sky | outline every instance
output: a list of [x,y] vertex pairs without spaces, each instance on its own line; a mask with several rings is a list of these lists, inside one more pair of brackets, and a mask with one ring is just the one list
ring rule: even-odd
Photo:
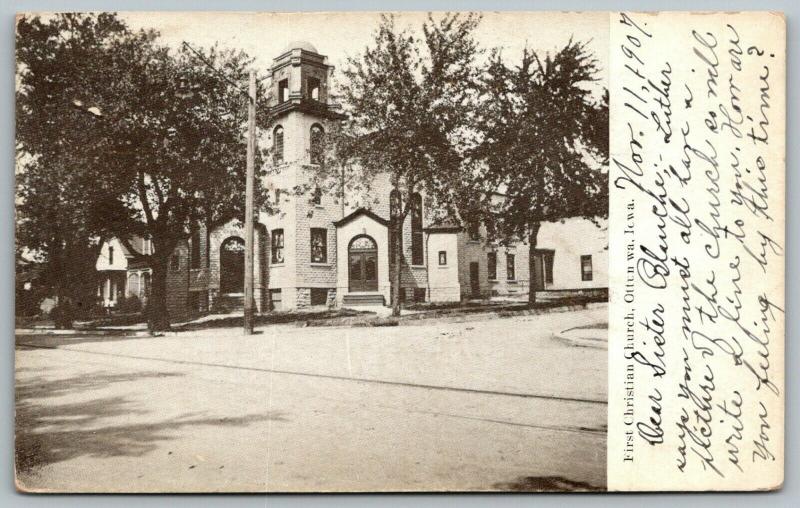
[[[263,73],[290,42],[301,40],[309,42],[338,69],[342,69],[348,57],[356,56],[369,44],[378,25],[380,13],[373,12],[285,13],[202,12],[124,12],[120,14],[132,28],[152,28],[161,33],[161,42],[176,48],[184,41],[194,46],[209,47],[218,42],[222,48],[243,50],[256,59],[259,73]],[[486,49],[502,48],[504,57],[511,63],[518,62],[525,46],[540,52],[553,52],[562,47],[573,37],[580,41],[589,41],[601,68],[599,80],[594,87],[597,91],[608,86],[609,25],[607,13],[579,12],[485,12],[475,35],[479,45]],[[419,28],[426,18],[426,13],[396,12],[398,24],[402,27],[410,27],[421,35]]]

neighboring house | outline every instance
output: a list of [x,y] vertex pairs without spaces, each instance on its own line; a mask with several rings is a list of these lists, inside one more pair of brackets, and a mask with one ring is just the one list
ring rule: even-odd
[[[271,141],[277,169],[261,183],[276,198],[278,214],[261,213],[256,219],[254,263],[254,295],[259,312],[266,310],[269,301],[274,309],[291,309],[316,305],[346,306],[367,303],[390,304],[390,277],[396,268],[389,257],[390,233],[388,229],[392,188],[387,174],[373,181],[368,196],[348,196],[347,202],[355,204],[346,208],[340,198],[315,191],[299,196],[292,190],[310,184],[327,124],[343,117],[328,95],[328,83],[332,68],[310,43],[291,43],[272,65]],[[528,293],[529,247],[523,243],[506,246],[487,242],[484,229],[430,224],[422,195],[417,194],[402,229],[402,243],[406,264],[401,268],[402,296],[406,301],[457,301],[465,298]],[[168,274],[168,300],[172,319],[190,314],[242,306],[245,229],[235,220],[207,229],[203,226],[177,247],[171,259]],[[571,219],[559,224],[542,224],[534,266],[541,282],[537,290],[590,290],[607,288],[607,231],[583,219]],[[132,265],[120,243],[113,240],[104,245],[97,267],[104,277],[100,290],[109,307],[122,295],[136,292],[146,298],[145,268]],[[108,249],[113,247],[118,255],[111,261]]]
[[[101,306],[110,309],[115,308],[123,297],[129,297],[136,296],[142,303],[146,302],[149,292],[150,270],[143,262],[134,260],[134,256],[118,238],[112,238],[102,243],[96,264],[96,268],[99,273],[97,296]],[[150,240],[138,236],[130,238],[129,244],[141,254],[149,254],[152,248]]]

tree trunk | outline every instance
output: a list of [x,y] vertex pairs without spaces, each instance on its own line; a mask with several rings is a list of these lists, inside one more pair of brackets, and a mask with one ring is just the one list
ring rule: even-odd
[[535,255],[537,246],[538,234],[540,228],[540,224],[538,221],[531,224],[529,231],[529,296],[528,301],[529,307],[533,307],[536,302],[536,268],[535,270],[536,259]]
[[170,329],[170,323],[167,305],[167,265],[168,257],[155,255],[151,268],[152,272],[150,294],[147,305],[148,328],[151,333],[156,332],[166,331]]
[[74,308],[72,304],[72,300],[69,295],[63,283],[60,282],[57,291],[57,303],[55,315],[53,316],[55,329],[73,329],[74,312]]
[[74,316],[73,307],[69,292],[69,264],[66,260],[66,256],[60,238],[56,236],[55,247],[51,259],[54,275],[55,273],[55,290],[57,303],[52,317],[55,329],[72,329]]
[[[392,316],[400,316],[401,312],[401,303],[400,299],[401,287],[401,277],[403,254],[402,227],[397,225],[398,220],[394,220],[391,226],[394,231],[395,241],[393,247],[395,251],[391,254],[394,258],[394,266],[393,281],[391,289],[392,295]],[[402,226],[402,221],[399,222]]]

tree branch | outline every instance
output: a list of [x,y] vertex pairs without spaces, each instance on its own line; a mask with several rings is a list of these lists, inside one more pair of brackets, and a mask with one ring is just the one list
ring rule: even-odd
[[145,216],[148,225],[152,226],[154,224],[154,220],[147,194],[147,188],[144,179],[144,173],[138,170],[137,175],[137,184],[138,192],[139,196]]

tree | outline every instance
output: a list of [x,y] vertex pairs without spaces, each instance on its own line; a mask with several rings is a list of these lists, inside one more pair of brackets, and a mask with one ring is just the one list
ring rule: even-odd
[[[488,64],[484,81],[485,98],[480,115],[479,125],[484,137],[475,154],[482,162],[481,178],[485,186],[484,209],[491,209],[488,228],[503,239],[519,238],[528,241],[530,280],[529,304],[535,303],[534,258],[540,224],[578,216],[593,219],[607,216],[608,202],[608,96],[607,89],[600,100],[594,99],[587,85],[597,79],[598,65],[585,43],[571,41],[554,55],[541,58],[536,52],[525,49],[519,66],[509,68],[499,51],[493,52]],[[502,199],[495,199],[498,192],[502,194]]]
[[87,86],[83,77],[110,41],[124,33],[124,26],[111,14],[85,16],[69,15],[58,16],[45,23],[38,17],[21,17],[17,25],[17,103],[16,240],[23,255],[43,267],[38,281],[57,297],[58,304],[53,313],[56,328],[70,328],[75,317],[84,316],[94,307],[95,281],[94,263],[97,257],[99,242],[93,227],[96,221],[92,214],[91,195],[95,187],[87,171],[82,170],[87,162],[82,153],[92,140],[84,127],[85,118],[64,97],[73,96]]
[[[209,226],[244,214],[246,97],[243,90],[251,60],[245,53],[212,49],[196,52],[184,46],[177,51],[158,45],[155,31],[132,32],[113,15],[58,15],[46,23],[37,18],[20,20],[17,33],[25,32],[29,49],[19,55],[26,70],[21,77],[25,97],[38,97],[22,108],[18,140],[22,150],[37,155],[45,150],[42,145],[55,146],[58,157],[66,153],[78,160],[68,168],[90,183],[85,189],[95,221],[93,231],[101,236],[116,236],[137,259],[147,262],[153,273],[148,309],[148,326],[153,332],[170,328],[165,298],[168,261],[178,243],[188,237],[192,228],[202,222]],[[133,235],[150,237],[154,248],[151,254],[138,253],[131,245]],[[36,125],[42,123],[57,126],[41,133],[46,138],[35,142]],[[97,41],[90,56],[85,54],[86,45],[75,34]],[[264,193],[258,193],[258,204],[264,203]],[[115,35],[105,36],[112,26]]]
[[348,118],[343,126],[349,140],[346,151],[351,162],[349,167],[359,182],[370,182],[380,174],[388,174],[393,190],[390,217],[390,236],[397,239],[390,244],[393,316],[400,314],[400,286],[402,267],[406,266],[402,243],[402,224],[415,208],[414,197],[416,193],[425,193],[430,209],[450,211],[455,209],[453,189],[465,170],[466,145],[470,142],[469,121],[477,95],[478,71],[475,60],[480,52],[472,36],[480,20],[478,15],[447,14],[437,21],[430,15],[422,27],[422,38],[417,38],[409,29],[398,29],[392,16],[383,16],[372,43],[361,55],[348,61],[342,93]]
[[57,160],[50,164],[44,157],[28,164],[26,171],[18,175],[16,239],[28,249],[26,257],[42,268],[36,283],[50,289],[46,292],[57,297],[57,305],[50,314],[57,329],[71,328],[75,318],[89,316],[95,305],[95,261],[99,252],[99,243],[91,232],[91,212],[82,196],[85,192],[77,174],[65,170],[64,166]]

